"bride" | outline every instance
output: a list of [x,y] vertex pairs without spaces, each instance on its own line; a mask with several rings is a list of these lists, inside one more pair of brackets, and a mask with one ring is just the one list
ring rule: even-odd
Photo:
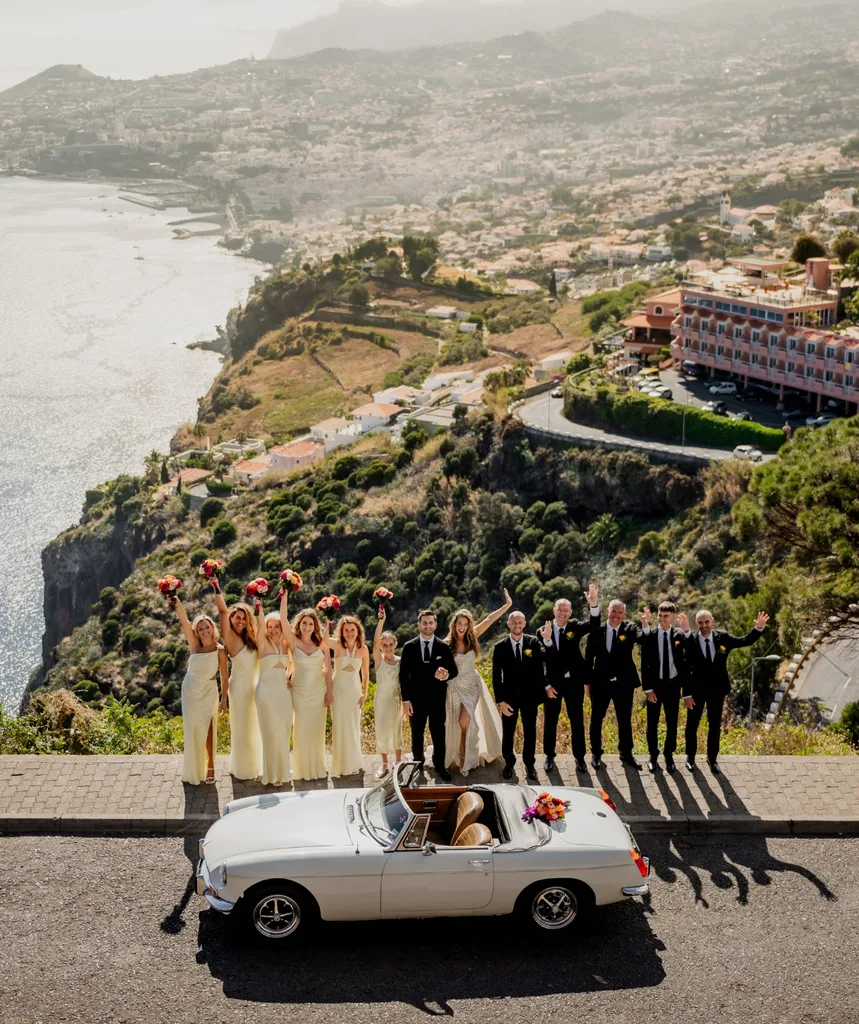
[[513,604],[505,588],[505,604],[476,625],[470,611],[460,608],[453,617],[446,643],[453,649],[459,675],[448,681],[446,704],[446,767],[458,767],[463,777],[479,765],[492,762],[501,756],[502,725],[499,713],[486,684],[476,667],[476,660],[480,651],[479,639]]

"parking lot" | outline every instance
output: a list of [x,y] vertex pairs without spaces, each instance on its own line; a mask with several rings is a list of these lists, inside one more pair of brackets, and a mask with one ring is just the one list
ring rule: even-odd
[[[668,369],[660,372],[660,378],[672,392],[673,401],[684,403],[688,401],[690,405],[701,408],[707,402],[714,400],[725,402],[729,413],[745,412],[750,414],[753,421],[769,427],[780,428],[786,423],[782,412],[776,409],[777,396],[755,389],[743,390],[739,383],[738,389],[744,397],[733,395],[711,395],[708,387],[717,380],[697,378],[672,369]],[[805,406],[798,397],[791,399],[791,408],[799,404],[804,412]],[[790,420],[793,427],[804,425],[804,417]],[[806,414],[810,415],[815,411],[810,406]]]

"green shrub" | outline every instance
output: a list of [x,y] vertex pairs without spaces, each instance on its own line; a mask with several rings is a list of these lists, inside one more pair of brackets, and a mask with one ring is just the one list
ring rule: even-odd
[[86,702],[97,700],[101,694],[100,688],[96,682],[88,679],[80,680],[73,688],[73,691],[78,698]]
[[370,561],[366,571],[366,575],[367,579],[377,583],[382,581],[386,576],[388,569],[386,560],[380,556],[376,556]]
[[122,649],[127,652],[133,651],[144,652],[148,649],[151,639],[150,634],[133,626],[127,626],[122,631]]
[[243,583],[239,580],[233,579],[228,581],[224,589],[223,587],[225,595],[234,598],[244,598],[245,590]]
[[849,703],[844,706],[839,723],[838,722],[839,729],[853,746],[859,747],[859,701],[855,701]]
[[226,497],[231,495],[233,491],[233,485],[231,481],[223,480],[218,480],[213,477],[206,479],[206,487],[209,494],[215,497]]
[[332,471],[332,478],[339,481],[345,480],[360,467],[360,461],[355,455],[350,454],[339,457],[334,464]]
[[139,603],[137,595],[134,593],[129,593],[124,597],[119,609],[123,615],[128,615],[136,609]]
[[261,551],[259,543],[253,543],[239,549],[227,562],[227,570],[230,575],[239,575],[258,568]]
[[161,699],[165,706],[172,705],[175,701],[179,699],[181,695],[180,684],[175,681],[170,681],[163,686],[161,692]]
[[200,509],[200,526],[204,527],[211,521],[221,516],[224,506],[222,501],[213,497],[205,499]]
[[192,567],[197,567],[210,557],[209,553],[206,549],[200,548],[196,548],[191,551],[189,555],[189,562]]
[[131,704],[137,708],[139,712],[144,711],[149,700],[149,693],[141,687],[133,689],[127,697]]
[[109,586],[102,589],[100,593],[99,600],[102,609],[105,614],[109,611],[116,605],[118,597],[116,589]]
[[659,533],[655,531],[649,531],[640,537],[637,549],[636,556],[639,560],[645,561],[658,559],[664,554],[664,543],[663,539]]
[[121,627],[119,621],[114,618],[107,618],[102,626],[101,633],[102,644],[106,648],[112,648],[116,643],[119,636]]
[[222,518],[214,522],[212,528],[212,538],[213,544],[217,547],[224,547],[236,539],[237,533],[235,525],[229,520]]

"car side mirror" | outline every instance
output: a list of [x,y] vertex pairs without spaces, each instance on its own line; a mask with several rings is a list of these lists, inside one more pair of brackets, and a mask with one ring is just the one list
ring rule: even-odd
[[436,854],[437,851],[436,846],[434,843],[428,841],[424,845],[422,851],[422,856],[428,856]]

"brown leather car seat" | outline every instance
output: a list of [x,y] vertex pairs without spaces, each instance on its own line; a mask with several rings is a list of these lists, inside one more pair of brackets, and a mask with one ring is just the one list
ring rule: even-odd
[[487,826],[480,824],[473,824],[461,831],[461,832],[453,845],[460,847],[483,846],[491,846],[493,842],[492,834]]
[[480,795],[471,790],[460,795],[452,806],[448,818],[447,827],[448,841],[449,845],[456,845],[461,832],[477,822],[484,809],[484,802]]

